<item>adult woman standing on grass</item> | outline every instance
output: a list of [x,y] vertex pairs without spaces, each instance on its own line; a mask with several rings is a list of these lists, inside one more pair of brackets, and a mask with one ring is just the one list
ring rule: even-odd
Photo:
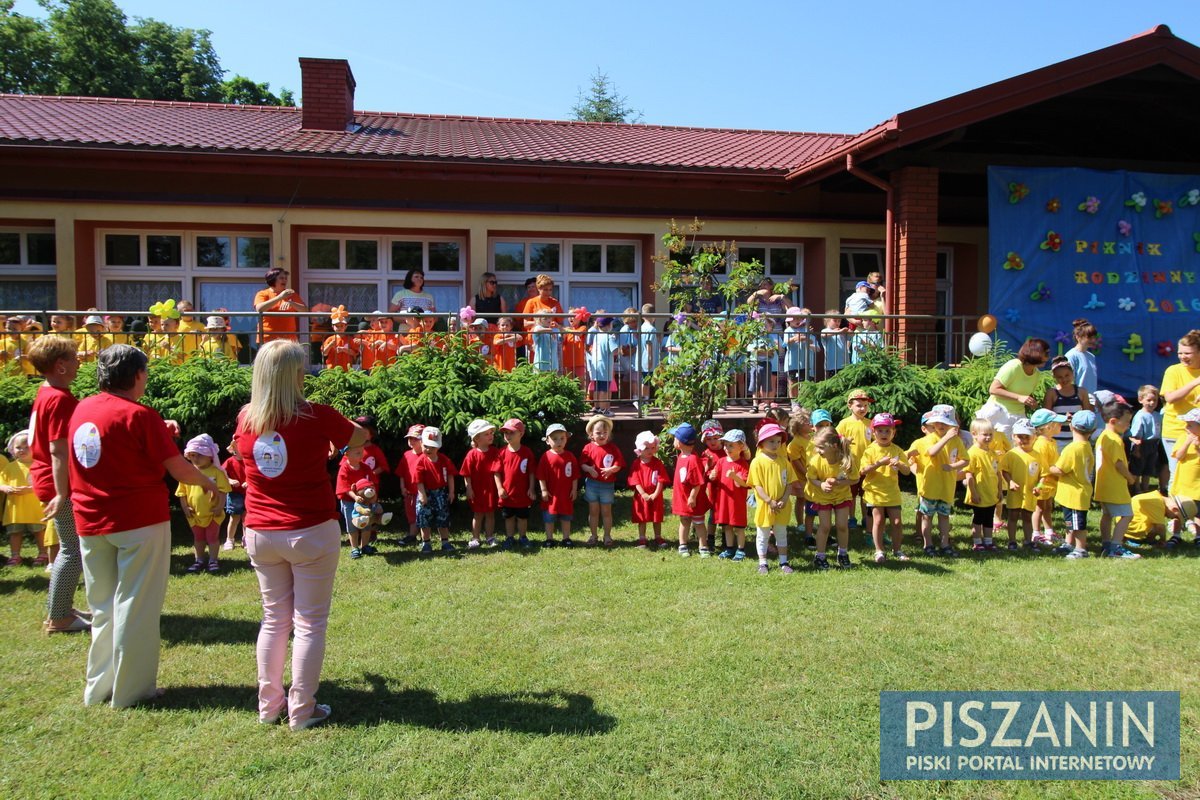
[[[340,544],[336,497],[325,468],[330,448],[362,446],[368,439],[367,431],[327,405],[309,403],[302,394],[307,352],[301,345],[285,341],[272,341],[260,348],[253,367],[250,403],[240,413],[235,439],[244,462],[246,476],[244,534],[245,545],[258,578],[264,610],[257,646],[259,722],[272,724],[286,714],[293,732],[325,722],[331,712],[329,706],[314,703],[325,652],[325,635]],[[285,696],[283,678],[289,635],[295,630],[291,689]]]
[[1191,330],[1177,342],[1177,354],[1179,362],[1166,369],[1160,385],[1160,391],[1163,401],[1162,441],[1168,456],[1171,480],[1174,480],[1177,463],[1174,453],[1177,440],[1187,435],[1186,425],[1178,418],[1200,404],[1200,330]]
[[49,633],[69,633],[89,630],[90,622],[73,609],[73,600],[82,572],[82,562],[70,495],[68,427],[71,415],[78,403],[69,387],[77,375],[80,362],[77,353],[77,344],[73,339],[46,336],[37,338],[28,353],[28,360],[45,379],[35,398],[30,423],[30,444],[33,460],[30,470],[35,497],[43,504],[44,518],[54,520],[61,547],[52,567],[44,629]]
[[84,704],[93,705],[111,700],[113,708],[127,707],[158,695],[159,625],[168,579],[171,538],[169,500],[164,471],[182,483],[201,486],[214,493],[217,486],[180,455],[166,424],[156,411],[139,403],[147,385],[147,355],[130,345],[114,345],[97,356],[98,394],[79,402],[69,421],[71,500],[78,529],[88,601],[93,610],[92,641],[89,649]]
[[989,389],[989,395],[1008,412],[1009,419],[997,426],[1007,434],[1016,419],[1025,417],[1028,411],[1037,407],[1038,403],[1032,395],[1040,383],[1039,369],[1049,360],[1049,344],[1045,339],[1031,338],[1025,341],[1016,355],[999,369]]

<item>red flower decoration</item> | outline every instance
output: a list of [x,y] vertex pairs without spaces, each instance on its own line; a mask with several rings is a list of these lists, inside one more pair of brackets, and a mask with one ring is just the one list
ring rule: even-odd
[[1157,345],[1157,354],[1161,357],[1170,357],[1174,351],[1174,346],[1172,342],[1168,340],[1160,341]]
[[1042,250],[1049,250],[1055,252],[1059,252],[1062,244],[1062,237],[1054,231],[1049,231],[1046,235],[1045,239],[1040,246]]
[[1047,202],[1045,208],[1050,213],[1058,213],[1061,208],[1061,203],[1060,199],[1056,197]]

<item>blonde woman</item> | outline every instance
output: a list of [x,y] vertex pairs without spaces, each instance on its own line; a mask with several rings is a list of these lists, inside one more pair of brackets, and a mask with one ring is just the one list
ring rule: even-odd
[[[253,369],[250,403],[241,411],[235,438],[246,473],[244,542],[259,581],[264,611],[257,647],[260,722],[270,724],[286,716],[293,732],[322,723],[331,715],[329,706],[314,703],[325,650],[325,634],[339,552],[340,537],[335,496],[325,468],[331,442],[335,448],[363,446],[368,432],[329,406],[306,401],[302,386],[307,364],[305,347],[288,340],[273,340],[260,347]],[[291,688],[285,696],[283,678],[289,638],[294,629]]]

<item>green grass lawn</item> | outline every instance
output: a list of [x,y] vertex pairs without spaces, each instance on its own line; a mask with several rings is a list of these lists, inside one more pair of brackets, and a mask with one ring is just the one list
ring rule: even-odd
[[[1200,794],[1197,678],[1199,613],[1190,589],[1200,580],[1200,561],[1193,552],[1122,562],[1001,554],[975,559],[963,547],[966,525],[955,528],[961,557],[873,566],[861,534],[854,532],[856,570],[757,576],[753,557],[740,564],[635,549],[633,527],[624,524],[619,548],[476,552],[421,558],[386,535],[379,555],[351,562],[345,547],[338,575],[320,700],[334,707],[331,724],[298,734],[256,724],[254,644],[259,616],[258,587],[243,550],[234,551],[222,576],[183,575],[191,550],[178,537],[162,626],[161,702],[122,712],[81,706],[87,638],[40,635],[47,580],[39,568],[7,568],[0,572],[0,671],[10,679],[0,696],[1,796],[8,797],[849,797],[1195,797]],[[1182,781],[1178,783],[1044,782],[879,782],[878,707],[882,689],[1157,689],[1182,691]],[[628,519],[625,494],[617,518]]]

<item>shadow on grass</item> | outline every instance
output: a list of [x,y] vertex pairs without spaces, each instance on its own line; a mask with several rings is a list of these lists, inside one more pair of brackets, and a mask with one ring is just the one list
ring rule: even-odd
[[259,621],[238,620],[217,617],[164,613],[161,618],[160,630],[162,639],[169,644],[254,644],[258,639]]
[[[395,723],[449,731],[497,730],[543,736],[589,736],[606,734],[616,726],[616,718],[596,710],[594,700],[585,694],[566,692],[525,692],[473,695],[462,701],[441,701],[433,691],[417,688],[393,689],[385,676],[366,674],[369,690],[336,682],[322,682],[317,699],[334,709],[332,724],[342,726],[371,726],[383,723]],[[255,691],[249,686],[214,685],[197,687],[166,687],[163,697],[144,707],[150,710],[209,710],[223,708],[252,710],[256,707]]]
[[20,578],[8,578],[0,579],[0,596],[13,594],[20,591],[42,592],[47,590],[49,585],[49,574],[31,574]]

